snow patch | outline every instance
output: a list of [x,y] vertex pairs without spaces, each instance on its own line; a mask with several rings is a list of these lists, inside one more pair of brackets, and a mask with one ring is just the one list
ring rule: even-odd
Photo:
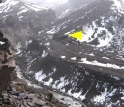
[[35,79],[39,81],[41,81],[45,78],[47,77],[45,73],[44,75],[42,70],[36,73],[35,74]]
[[65,56],[61,56],[62,59],[65,59],[67,57]]
[[83,63],[92,65],[104,67],[118,69],[124,69],[124,65],[123,67],[118,66],[118,65],[106,63],[107,64],[101,63],[95,60],[93,61],[89,61],[85,58],[81,58],[81,61],[83,61],[78,63]]
[[76,60],[77,58],[76,57],[72,57],[71,60]]

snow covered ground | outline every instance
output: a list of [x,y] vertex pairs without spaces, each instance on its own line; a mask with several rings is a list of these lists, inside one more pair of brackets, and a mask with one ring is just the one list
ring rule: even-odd
[[[48,8],[44,8],[40,6],[30,3],[24,0],[8,0],[4,3],[1,3],[0,6],[0,13],[2,13],[11,12],[14,8],[15,6],[15,9],[17,5],[20,5],[20,8],[17,8],[21,10],[20,11],[18,14],[19,14],[23,12],[25,12],[31,10],[36,11],[40,11]],[[22,8],[20,4],[21,3],[25,4],[24,5]]]

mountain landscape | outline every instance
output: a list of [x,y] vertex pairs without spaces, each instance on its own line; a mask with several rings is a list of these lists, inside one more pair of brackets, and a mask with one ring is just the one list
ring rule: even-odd
[[[82,102],[88,107],[123,107],[124,105],[124,41],[123,43],[124,37],[124,0],[91,0],[93,1],[79,0],[77,3],[76,0],[70,0],[61,2],[59,5],[53,4],[46,4],[45,2],[39,6],[38,5],[21,0],[8,0],[0,5],[0,14],[1,18],[0,20],[1,24],[0,26],[1,30],[4,34],[13,44],[17,51],[15,58],[16,60],[16,71],[21,73],[26,79],[43,87],[48,87],[50,90],[61,93],[64,95],[73,97],[77,100]],[[82,31],[83,40],[78,40],[68,35],[78,31]],[[70,107],[82,107],[78,105],[76,105],[67,105]]]
[[1,20],[0,18],[1,24],[1,31],[8,37],[13,44],[14,42],[14,47],[19,41],[23,40],[23,41],[28,38],[32,35],[37,35],[38,31],[42,30],[44,26],[45,27],[46,27],[57,19],[56,18],[55,12],[50,9],[47,9],[36,5],[25,1],[11,0],[12,1],[8,0],[4,3],[0,4],[0,12]]

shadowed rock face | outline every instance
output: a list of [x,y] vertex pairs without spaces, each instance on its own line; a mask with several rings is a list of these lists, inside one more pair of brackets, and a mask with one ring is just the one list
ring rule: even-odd
[[11,45],[8,39],[4,38],[3,39],[3,35],[0,31],[0,93],[4,90],[9,82],[11,73],[14,69],[15,67],[15,62],[13,58],[14,53],[13,52],[10,48],[11,48]]

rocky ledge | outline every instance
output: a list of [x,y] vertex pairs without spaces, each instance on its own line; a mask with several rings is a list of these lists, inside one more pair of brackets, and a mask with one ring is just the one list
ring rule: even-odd
[[3,35],[0,31],[0,94],[6,87],[6,86],[10,81],[9,82],[11,73],[14,69],[15,67],[15,62],[13,58],[14,54],[14,51],[11,50],[12,47],[8,39],[3,37]]
[[8,85],[5,91],[4,91],[0,97],[0,107],[67,107],[67,106],[63,104],[53,97],[53,93],[52,95],[47,89],[36,89],[33,87],[28,86],[26,82],[23,80],[18,78],[15,72],[13,72],[11,77],[11,81],[9,87]]

